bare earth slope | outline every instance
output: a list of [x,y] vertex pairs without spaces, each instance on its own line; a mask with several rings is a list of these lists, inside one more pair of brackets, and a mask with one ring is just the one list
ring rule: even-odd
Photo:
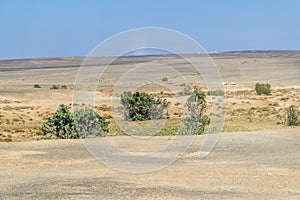
[[[284,130],[271,130],[255,132],[231,133],[223,133],[219,142],[212,153],[204,159],[199,159],[196,154],[203,136],[198,137],[190,149],[181,158],[171,165],[161,170],[145,174],[130,174],[114,170],[96,161],[85,149],[79,140],[59,140],[16,143],[0,143],[0,199],[123,199],[296,199],[300,199],[300,129],[288,129]],[[114,137],[115,142],[122,143],[133,149],[137,145],[127,140],[123,140],[123,137]],[[169,137],[157,137],[157,140],[167,140]],[[158,143],[154,141],[151,145],[155,146]]]

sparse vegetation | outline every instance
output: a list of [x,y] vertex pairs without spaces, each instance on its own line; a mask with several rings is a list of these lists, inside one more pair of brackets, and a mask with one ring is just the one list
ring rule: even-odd
[[268,83],[264,84],[256,83],[255,88],[256,93],[259,95],[264,95],[262,94],[266,95],[270,95],[271,93],[271,85]]
[[55,90],[59,89],[59,85],[53,85],[49,88],[51,89],[55,89]]
[[63,85],[59,88],[62,89],[67,89],[67,86],[65,85]]
[[192,87],[191,89],[190,85],[184,84],[179,85],[183,87],[183,91],[179,92],[178,93],[179,96],[187,96],[192,94]]
[[151,94],[140,92],[130,93],[132,92],[124,92],[121,96],[122,111],[123,111],[126,120],[139,121],[149,120],[154,119],[159,119],[163,118],[164,113],[169,104],[166,99],[156,98]]
[[[226,119],[223,131],[249,131],[269,129],[280,129],[300,125],[299,121],[300,111],[299,107],[300,91],[298,85],[294,86],[284,85],[277,85],[274,89],[272,84],[272,95],[257,95],[255,90],[248,87],[242,87],[236,90],[227,85],[225,94],[227,99],[226,112]],[[35,93],[29,101],[17,95],[7,93],[0,96],[0,131],[2,135],[0,138],[13,141],[22,141],[49,138],[57,138],[55,134],[49,134],[45,135],[41,130],[41,124],[44,117],[50,117],[57,110],[36,101],[40,98],[43,99],[49,98],[53,103],[66,102],[70,99],[66,96],[59,98],[54,98],[45,94],[42,96],[34,96],[41,94]],[[179,86],[178,90],[170,91],[165,88],[154,88],[154,90],[150,87],[142,90],[152,94],[155,99],[158,97],[172,101],[172,106],[165,109],[161,117],[168,119],[166,124],[154,135],[170,135],[177,134],[176,130],[181,129],[179,121],[184,119],[187,126],[190,126],[190,130],[196,129],[195,123],[191,119],[186,119],[188,113],[184,113],[182,109],[185,105],[182,101],[187,100],[195,88],[195,83],[191,83],[192,87],[187,84],[180,84],[175,86]],[[97,102],[94,108],[96,112],[101,113],[105,120],[111,122],[109,135],[127,135],[120,129],[118,129],[113,117],[114,108],[110,104],[110,100],[106,99],[100,103]],[[203,86],[207,99],[207,113],[210,113],[212,104],[208,99],[215,100],[216,106],[216,116],[221,116],[223,107],[218,96],[223,95],[223,91],[214,90],[206,91],[207,88]],[[133,124],[142,127],[146,127],[150,123],[163,120],[152,120],[150,122],[137,115],[137,119],[146,120],[135,122],[127,121],[123,123]],[[65,89],[64,84],[59,84],[61,80],[52,83],[58,83],[53,88]],[[90,136],[96,136],[97,133],[102,136],[107,134],[100,131],[96,131]],[[149,135],[154,134],[151,129],[147,129]],[[111,91],[105,90],[107,95],[112,95]],[[91,124],[96,117],[92,115],[91,120]],[[42,88],[46,87],[50,88],[51,85],[45,86],[41,84]],[[117,98],[121,96],[121,93],[116,93]],[[75,112],[72,116],[75,124]],[[38,87],[31,83],[31,88]],[[288,108],[289,105],[294,105],[294,108]],[[87,137],[91,134],[84,135],[79,137]],[[193,130],[184,134],[192,134]],[[71,89],[68,84],[66,89]],[[85,130],[86,126],[80,129]]]
[[80,109],[82,110],[75,111],[74,114],[74,119],[76,130],[77,133],[80,138],[95,137],[101,136],[105,136],[108,131],[108,128],[109,122],[105,121],[105,118],[101,116],[97,113],[95,112],[91,109]]
[[39,84],[34,84],[34,86],[32,87],[37,88],[41,88],[41,85]]
[[66,139],[79,138],[84,138],[92,136],[104,136],[108,131],[108,122],[105,121],[105,119],[90,109],[83,109],[76,111],[73,116],[68,107],[62,104],[52,117],[48,118],[45,123],[44,121],[42,128],[43,135],[50,134],[54,135],[58,138]]
[[206,126],[210,124],[210,119],[205,115],[204,114],[206,110],[206,102],[205,98],[206,96],[204,92],[200,90],[197,89],[196,88],[188,99],[186,105],[188,109],[188,112],[189,116],[183,119],[183,128],[181,128],[180,133],[181,134],[187,135],[198,134],[203,134]]
[[163,79],[162,77],[162,82],[167,82],[168,80],[168,78],[164,77]]
[[281,105],[277,102],[272,102],[274,103],[269,103],[269,106],[273,106],[277,107]]
[[43,124],[42,129],[42,130],[45,135],[48,134],[53,134],[58,138],[68,139],[69,138],[78,138],[78,137],[75,131],[74,119],[67,106],[62,104],[52,117],[47,119],[47,121]]
[[298,109],[294,106],[290,106],[288,109],[287,107],[286,116],[285,122],[287,126],[299,126],[300,124],[299,117],[299,113]]
[[225,92],[222,90],[212,90],[214,91],[209,91],[208,90],[207,95],[212,96],[224,96]]
[[52,85],[50,88],[50,89],[55,90],[62,89],[66,90],[68,87],[65,85],[60,85],[62,86],[58,85]]

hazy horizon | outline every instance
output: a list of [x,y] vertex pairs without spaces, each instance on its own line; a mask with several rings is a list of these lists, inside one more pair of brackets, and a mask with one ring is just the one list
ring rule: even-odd
[[[229,51],[225,51],[221,52],[217,51],[212,51],[206,53],[210,54],[227,53],[261,53],[270,52],[274,53],[291,52],[300,52],[300,48],[299,50],[293,49],[289,50],[247,50]],[[21,60],[40,59],[46,59],[65,58],[70,58],[74,57],[75,58],[80,58],[80,57],[84,58],[88,56],[81,55],[78,56],[57,56],[39,57],[28,57],[10,58],[0,58],[0,61],[11,60]],[[157,56],[162,56],[175,55],[177,54],[168,53],[162,54],[152,53],[154,54],[149,54],[137,55],[127,54],[119,57],[138,57]],[[189,54],[181,54],[184,55],[193,55],[202,54],[200,53],[193,53]],[[106,56],[98,56],[101,57],[108,57]],[[115,57],[113,56],[112,56],[110,57]]]

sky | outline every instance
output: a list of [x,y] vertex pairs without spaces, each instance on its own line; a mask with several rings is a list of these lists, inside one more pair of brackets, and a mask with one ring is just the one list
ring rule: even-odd
[[189,36],[195,40],[208,51],[266,50],[300,50],[300,0],[295,0],[0,0],[0,59],[26,58],[72,56],[87,56],[94,47],[106,39],[120,32],[130,29],[145,27],[159,27],[173,29]]

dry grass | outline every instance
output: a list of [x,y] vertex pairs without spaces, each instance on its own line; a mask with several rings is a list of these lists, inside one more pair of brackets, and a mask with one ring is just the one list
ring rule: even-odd
[[[228,91],[225,92],[227,103],[226,112],[226,117],[223,132],[249,131],[271,129],[277,129],[284,128],[283,122],[285,115],[285,109],[290,105],[300,106],[299,100],[300,94],[300,89],[280,89],[272,91],[272,95],[268,96],[257,96],[254,90]],[[55,112],[56,107],[39,106],[33,106],[29,104],[21,102],[12,102],[0,101],[0,141],[20,141],[36,139],[42,139],[41,127],[45,117],[48,117]],[[168,101],[173,101],[169,109],[168,107],[169,118],[166,123],[155,135],[174,135],[177,133],[181,115],[181,108],[185,105],[182,105],[175,99],[174,94],[166,90],[156,94],[161,97],[167,98]],[[110,130],[109,135],[126,135],[124,131],[120,129],[113,118],[112,108],[108,99],[107,101],[96,102],[95,109],[98,113],[106,118],[110,123]],[[139,127],[146,127],[147,122],[140,122]],[[208,101],[215,96],[208,96]],[[211,112],[209,104],[208,109],[208,114]],[[150,127],[148,133],[152,135]]]

